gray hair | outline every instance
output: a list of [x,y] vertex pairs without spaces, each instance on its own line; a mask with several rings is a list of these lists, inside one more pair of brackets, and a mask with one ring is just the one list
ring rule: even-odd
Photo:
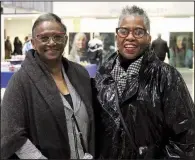
[[122,21],[125,17],[130,16],[138,16],[143,17],[144,23],[145,26],[149,33],[150,33],[150,22],[149,18],[147,14],[143,9],[138,7],[134,5],[134,6],[131,7],[127,6],[126,7],[122,9],[121,15],[119,17],[118,26],[120,27]]
[[63,23],[60,17],[59,18],[56,14],[50,13],[45,13],[47,14],[40,15],[36,20],[33,25],[32,30],[32,36],[36,36],[35,35],[34,31],[35,33],[35,28],[41,23],[47,21],[52,21],[56,22],[60,24],[64,30],[65,34],[67,32],[67,28],[66,27]]

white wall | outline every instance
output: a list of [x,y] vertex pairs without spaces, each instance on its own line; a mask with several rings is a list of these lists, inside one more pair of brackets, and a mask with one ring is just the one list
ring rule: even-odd
[[10,20],[7,19],[9,18],[5,16],[2,16],[1,21],[1,26],[2,24],[1,31],[1,43],[2,41],[1,48],[1,59],[3,62],[5,54],[4,45],[4,30],[5,28],[5,32],[6,36],[10,36],[10,40],[12,45],[12,49],[14,49],[13,43],[16,36],[18,36],[22,43],[24,43],[24,38],[30,34],[31,34],[32,24],[32,18],[16,18],[13,16],[14,17]]
[[18,36],[20,40],[21,40],[23,44],[24,42],[25,35],[26,36],[31,33],[32,25],[32,20],[30,19],[16,19],[18,20],[12,19],[14,20],[5,20],[4,23],[5,28],[6,32],[6,35],[11,37],[10,38],[11,42],[13,43],[15,37]]
[[191,18],[151,18],[151,32],[152,40],[156,38],[158,32],[162,34],[162,38],[168,41],[168,45],[169,43],[169,32],[194,32],[194,17],[189,17]]
[[[16,14],[8,15],[5,14],[1,15],[1,50],[1,60],[4,60],[5,53],[4,48],[4,28],[6,31],[6,36],[10,36],[12,45],[15,37],[18,36],[22,43],[24,42],[24,37],[27,36],[29,35],[27,34],[31,34],[32,24],[33,24],[33,20],[39,16],[41,14]],[[7,20],[10,19],[11,17],[11,20]]]

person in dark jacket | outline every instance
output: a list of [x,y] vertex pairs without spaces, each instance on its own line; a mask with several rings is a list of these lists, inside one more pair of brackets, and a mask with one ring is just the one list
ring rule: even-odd
[[158,38],[152,42],[152,46],[151,44],[152,49],[154,49],[154,51],[160,60],[163,61],[165,60],[166,54],[167,52],[168,58],[169,59],[170,59],[170,55],[168,46],[166,41],[161,38],[161,34],[159,32],[158,37]]
[[94,145],[94,118],[92,104],[92,98],[91,81],[88,72],[80,65],[69,61],[65,58],[62,55],[68,39],[66,26],[62,23],[60,18],[57,15],[50,13],[39,16],[35,22],[32,29],[32,42],[34,50],[30,50],[21,66],[20,70],[13,75],[6,89],[1,106],[1,159],[13,158],[28,159],[79,159],[86,158],[91,159],[95,152]]
[[15,37],[14,42],[14,52],[11,54],[18,55],[22,55],[22,43],[19,39],[19,37]]
[[12,50],[12,46],[10,41],[10,37],[8,35],[7,38],[5,42],[5,59],[10,59],[11,57]]
[[145,11],[137,6],[127,7],[122,10],[116,30],[116,38],[118,51],[112,55],[104,65],[98,71],[94,81],[92,81],[95,88],[94,93],[95,112],[96,132],[96,157],[104,159],[183,159],[194,160],[195,156],[195,125],[194,104],[186,85],[180,73],[173,67],[159,60],[154,52],[150,48],[150,43],[151,39],[150,32],[150,21]]

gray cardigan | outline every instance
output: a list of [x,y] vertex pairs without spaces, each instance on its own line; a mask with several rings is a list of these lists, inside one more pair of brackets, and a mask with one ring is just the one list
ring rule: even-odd
[[[67,128],[65,120],[66,118],[64,112],[64,106],[58,90],[53,79],[48,71],[47,67],[42,62],[36,52],[32,50],[27,55],[25,60],[22,65],[21,69],[16,73],[12,77],[5,92],[1,108],[1,158],[4,159],[8,158],[14,154],[26,141],[28,137],[34,145],[49,159],[70,159],[70,148],[68,138]],[[88,152],[94,155],[94,116],[92,108],[92,95],[90,79],[88,73],[83,67],[64,58],[62,60],[67,76],[86,106],[87,112],[89,116],[89,122],[90,126],[88,132],[89,132],[88,143]]]

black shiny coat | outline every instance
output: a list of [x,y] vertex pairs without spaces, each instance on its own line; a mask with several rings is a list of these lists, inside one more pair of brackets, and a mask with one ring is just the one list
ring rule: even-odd
[[[186,85],[181,75],[176,69],[161,61],[157,58],[155,54],[150,51],[144,54],[139,74],[134,77],[132,81],[128,85],[122,101],[119,101],[117,91],[116,84],[110,73],[114,66],[117,55],[116,53],[111,56],[105,65],[100,68],[94,82],[97,100],[95,105],[97,146],[96,151],[98,158],[113,159],[170,159],[174,158],[195,159],[195,125],[194,104]],[[131,141],[121,125],[118,110],[119,106],[131,136]]]

